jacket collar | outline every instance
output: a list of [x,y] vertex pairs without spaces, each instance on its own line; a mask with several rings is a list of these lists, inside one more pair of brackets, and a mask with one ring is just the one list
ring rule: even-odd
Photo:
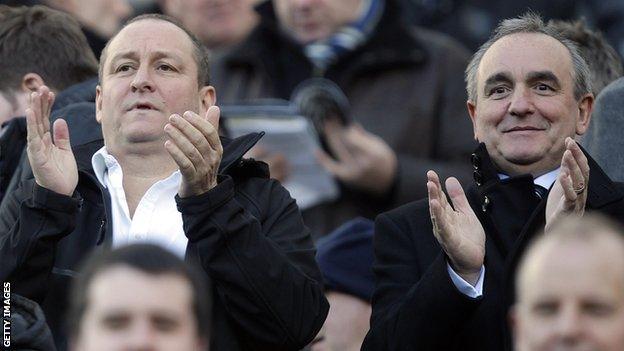
[[[587,158],[590,169],[590,174],[588,188],[587,207],[592,208],[599,208],[611,203],[622,199],[624,195],[588,153],[582,146],[581,149]],[[474,169],[473,176],[477,188],[499,181],[498,174],[501,172],[495,166],[491,159],[484,143],[481,142],[471,157],[471,161]]]
[[98,77],[94,77],[80,83],[74,84],[60,92],[57,97],[54,104],[53,109],[56,110],[63,108],[71,104],[82,102],[95,102],[96,87],[98,83]]
[[[234,139],[222,136],[220,139],[223,147],[223,154],[219,169],[219,173],[227,173],[231,168],[236,166],[241,160],[244,154],[256,144],[263,136],[264,132],[258,133],[251,133]],[[103,138],[95,141],[74,147],[74,153],[79,170],[93,174],[93,168],[91,162],[92,155],[103,146]]]

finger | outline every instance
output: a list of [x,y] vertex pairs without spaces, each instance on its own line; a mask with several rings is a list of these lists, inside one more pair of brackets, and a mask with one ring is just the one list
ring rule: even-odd
[[456,210],[465,214],[472,214],[474,213],[468,202],[467,198],[463,189],[461,185],[458,180],[454,177],[450,177],[445,181],[447,191],[451,199],[453,206]]
[[70,137],[67,122],[63,119],[59,118],[54,122],[53,126],[54,140],[54,144],[59,148],[65,150],[71,150]]
[[42,121],[44,127],[44,131],[50,131],[50,122],[49,117],[50,119],[51,103],[50,105],[51,98],[50,94],[52,94],[47,86],[43,85],[43,86],[39,87],[38,91],[40,95],[39,101],[41,105],[41,110],[40,108],[41,113]]
[[36,117],[34,112],[32,108],[28,107],[25,111],[27,126],[27,139],[28,143],[39,143],[41,140],[41,135],[37,123]]
[[430,169],[427,173],[427,178],[431,181],[436,185],[437,197],[440,202],[440,205],[444,207],[442,208],[448,209],[450,206],[446,197],[446,194],[443,192],[441,183],[439,177],[435,171],[431,170]]
[[[176,138],[182,137],[177,132],[182,134],[183,138],[190,142],[194,148],[199,152],[200,156],[209,158],[211,154],[216,152],[216,150],[212,148],[205,135],[196,126],[192,124],[190,120],[194,120],[197,124],[199,117],[187,111],[184,118],[176,114],[172,115],[169,119],[172,130],[168,129],[171,127],[165,127],[165,132],[169,133],[173,131]],[[204,120],[202,123],[212,128],[208,122]],[[192,151],[185,148],[181,151]]]
[[569,149],[564,152],[564,159],[566,163],[569,172],[573,187],[576,191],[578,189],[585,188],[586,184],[585,183],[585,179],[577,162]]
[[220,109],[216,106],[211,106],[206,113],[205,119],[191,111],[184,112],[183,118],[187,121],[203,135],[203,139],[207,141],[210,147],[221,154],[222,152],[222,147],[218,131],[219,129]]
[[331,121],[327,121],[325,124],[324,130],[327,142],[330,149],[338,161],[345,163],[345,162],[352,163],[354,162],[353,157],[344,143],[344,128],[340,125]]
[[206,172],[207,170],[206,162],[205,157],[210,158],[209,153],[202,155],[198,149],[191,142],[180,130],[171,124],[167,124],[164,129],[165,129],[165,133],[169,136],[171,142],[185,155],[188,160],[190,160],[196,172]]
[[30,102],[30,108],[32,109],[36,128],[37,128],[37,133],[42,139],[45,132],[44,125],[42,121],[42,116],[40,99],[41,99],[39,92],[33,92],[29,95],[31,96]]
[[178,166],[180,172],[185,179],[194,179],[197,173],[191,160],[186,156],[184,152],[180,150],[178,146],[171,140],[167,140],[165,143],[165,148],[174,160]]
[[588,164],[588,159],[582,151],[578,143],[571,138],[567,138],[569,139],[569,145],[568,150],[570,150],[573,156],[581,171],[585,184],[587,186],[589,179],[590,168]]
[[347,168],[341,163],[336,161],[330,156],[322,150],[317,150],[316,154],[316,158],[323,168],[336,177],[342,180],[348,179],[348,172]]
[[565,169],[560,172],[560,181],[562,188],[564,192],[565,202],[566,202],[565,207],[568,208],[570,207],[570,203],[572,203],[577,200],[577,195],[574,190],[574,186],[571,178],[568,169]]

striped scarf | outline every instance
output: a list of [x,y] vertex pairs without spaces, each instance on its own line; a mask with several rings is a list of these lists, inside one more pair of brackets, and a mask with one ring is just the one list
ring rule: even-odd
[[363,10],[361,16],[354,22],[344,26],[327,38],[310,44],[306,45],[304,49],[305,54],[318,70],[323,72],[340,57],[347,53],[352,51],[365,42],[375,28],[383,12],[384,4],[384,0],[362,0],[362,6]]

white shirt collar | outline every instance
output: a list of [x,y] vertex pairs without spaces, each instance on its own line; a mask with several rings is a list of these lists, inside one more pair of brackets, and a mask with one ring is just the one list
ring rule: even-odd
[[[550,188],[554,183],[558,176],[560,171],[560,167],[559,167],[554,170],[539,176],[536,178],[534,178],[534,184],[539,185],[547,189],[551,189]],[[498,174],[498,175],[501,180],[509,178],[509,176],[504,174]]]
[[94,172],[99,182],[106,188],[106,183],[104,180],[104,176],[107,171],[109,167],[118,166],[117,160],[111,155],[107,151],[105,145],[93,155],[91,161]]

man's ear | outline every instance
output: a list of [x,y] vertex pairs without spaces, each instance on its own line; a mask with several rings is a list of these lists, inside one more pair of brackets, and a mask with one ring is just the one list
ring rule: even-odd
[[210,106],[216,105],[216,92],[213,86],[208,85],[201,88],[199,92],[199,107],[200,111],[198,111],[200,116],[204,116]]
[[576,135],[583,135],[587,130],[589,126],[593,109],[594,99],[593,94],[589,93],[582,97],[578,104],[579,114],[578,119],[576,123]]
[[45,85],[45,83],[41,76],[36,73],[31,72],[24,75],[22,79],[21,86],[22,91],[30,93],[30,92],[34,92],[38,90],[41,86]]
[[100,85],[96,85],[96,113],[95,115],[97,122],[101,124],[101,120],[102,118],[101,114],[102,100],[102,90]]
[[469,115],[471,119],[473,126],[474,139],[478,141],[477,134],[476,116],[477,108],[476,103],[470,100],[466,100],[468,101],[466,102]]

